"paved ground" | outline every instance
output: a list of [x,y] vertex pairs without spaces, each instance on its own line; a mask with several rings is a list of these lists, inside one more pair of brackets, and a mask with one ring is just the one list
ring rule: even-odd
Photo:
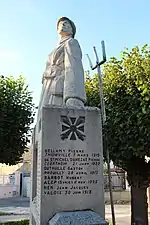
[[[21,214],[20,215],[2,216],[0,216],[0,222],[3,222],[22,219],[28,219],[29,217],[29,199],[25,198],[21,199],[22,198],[9,198],[5,199],[0,199],[0,212],[8,212],[17,214]],[[115,205],[116,224],[117,225],[130,225],[130,205]],[[107,218],[110,222],[111,220],[111,210],[110,205],[106,205],[106,220]]]
[[[131,216],[130,212],[131,208],[130,210],[130,205],[115,205],[115,213],[116,221],[116,225],[129,225],[132,223],[130,222]],[[106,219],[109,219],[107,220],[111,221],[111,209],[110,205],[106,205],[105,207],[105,211]],[[149,224],[150,222],[150,212],[149,214]]]
[[19,197],[12,197],[14,198],[0,199],[0,212],[12,213],[17,214],[29,214],[29,198],[23,198],[23,199]]
[[10,197],[12,198],[8,198],[0,199],[0,208],[3,207],[3,208],[8,207],[12,207],[10,206],[15,207],[29,207],[29,198],[14,197]]
[[29,219],[29,216],[27,215],[14,215],[16,216],[11,215],[9,216],[0,216],[0,222],[16,221],[24,220],[25,219]]

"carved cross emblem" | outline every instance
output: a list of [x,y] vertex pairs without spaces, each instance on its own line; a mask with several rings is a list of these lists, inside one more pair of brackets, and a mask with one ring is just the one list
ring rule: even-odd
[[80,139],[80,140],[84,141],[85,137],[84,130],[85,117],[80,116],[77,118],[73,117],[61,116],[61,123],[62,121],[61,128],[61,132],[62,130],[60,137],[61,135],[61,139],[63,140],[67,139],[74,140]]

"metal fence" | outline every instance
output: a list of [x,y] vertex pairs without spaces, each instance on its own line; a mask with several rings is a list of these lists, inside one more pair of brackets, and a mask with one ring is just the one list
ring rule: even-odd
[[[111,173],[112,189],[115,190],[125,190],[126,188],[126,176],[124,172],[115,172]],[[105,174],[104,177],[104,188],[107,192],[109,189],[109,183],[108,174]]]
[[0,175],[0,185],[12,184],[12,186],[15,182],[15,176],[13,175]]
[[15,176],[13,175],[6,175],[0,174],[0,198],[4,198],[8,197],[17,196],[19,195],[20,185],[18,184],[17,186],[15,183]]
[[0,175],[0,185],[9,184],[10,182],[9,176],[7,175]]

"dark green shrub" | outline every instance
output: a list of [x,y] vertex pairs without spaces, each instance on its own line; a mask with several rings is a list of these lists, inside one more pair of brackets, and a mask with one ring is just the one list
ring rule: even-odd
[[0,223],[0,225],[29,225],[29,220],[21,220],[23,221],[18,221],[10,222]]

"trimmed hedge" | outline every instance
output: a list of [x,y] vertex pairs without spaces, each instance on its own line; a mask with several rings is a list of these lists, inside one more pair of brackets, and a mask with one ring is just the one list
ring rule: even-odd
[[0,212],[0,216],[1,216],[14,215],[14,213],[11,213],[7,212],[9,213],[4,212]]
[[29,220],[23,220],[21,221],[16,221],[10,222],[0,223],[0,225],[29,225]]

